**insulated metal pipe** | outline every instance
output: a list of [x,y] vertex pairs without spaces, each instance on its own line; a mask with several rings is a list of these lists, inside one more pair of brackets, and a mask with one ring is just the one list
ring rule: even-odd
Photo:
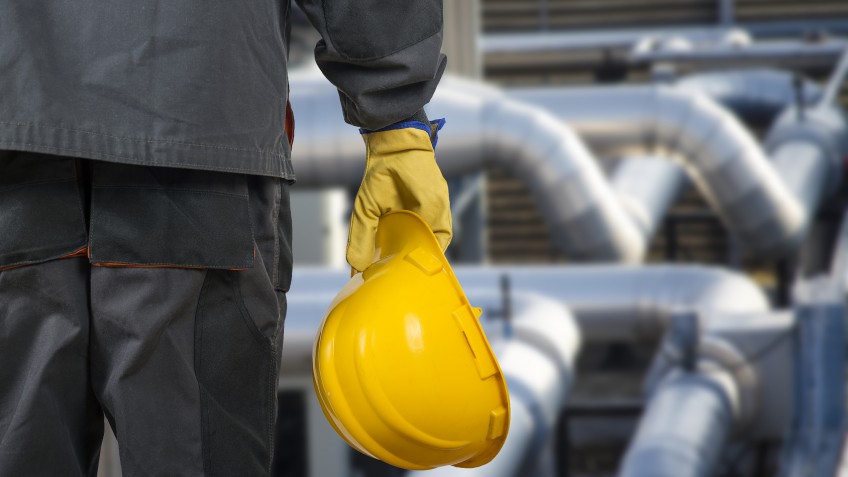
[[724,445],[733,427],[733,409],[729,393],[733,393],[733,379],[727,374],[679,373],[662,382],[651,398],[636,434],[630,445],[619,470],[618,477],[708,477],[714,474]]
[[[672,316],[682,309],[698,310],[708,317],[717,314],[729,314],[766,311],[771,307],[763,291],[744,275],[724,269],[692,265],[624,267],[616,266],[571,266],[566,267],[532,266],[471,267],[459,266],[453,268],[465,289],[499,290],[503,280],[508,282],[511,293],[536,293],[550,298],[566,306],[577,319],[583,338],[588,341],[656,339],[661,336]],[[349,275],[345,270],[296,267],[291,292],[292,301],[301,293],[309,294],[324,293],[328,304],[330,297],[326,294],[337,291],[347,282]],[[498,309],[499,301],[482,306]]]
[[820,103],[821,105],[825,105],[837,103],[839,100],[839,94],[845,79],[848,74],[848,45],[843,44],[843,46],[839,61],[829,80],[825,90],[821,98]]
[[833,40],[819,43],[808,43],[777,40],[751,43],[747,45],[712,45],[707,48],[675,49],[633,49],[627,58],[631,64],[640,64],[661,62],[682,65],[728,65],[749,66],[753,64],[780,65],[789,66],[826,64],[838,59],[845,47],[845,42]]
[[794,408],[792,412],[792,426],[783,446],[778,477],[830,476],[844,475],[845,455],[846,417],[845,406],[846,394],[844,385],[845,365],[846,330],[845,321],[846,311],[844,290],[839,282],[829,277],[822,276],[802,282],[795,289],[795,299],[798,321],[795,331],[796,347],[794,373]]
[[[736,118],[707,97],[686,93],[665,87],[625,87],[516,90],[510,96],[554,111],[561,120],[570,124],[596,149],[608,155],[661,152],[665,156],[675,157],[683,163],[693,181],[730,230],[754,253],[762,257],[778,257],[795,250],[806,233],[813,214],[823,196],[833,191],[838,184],[848,128],[840,111],[835,107],[824,109],[818,107],[802,113],[785,112],[770,133],[766,148],[779,160],[774,162]],[[798,177],[794,165],[799,162],[804,164],[802,177]]]
[[791,71],[771,69],[743,69],[739,70],[714,71],[694,73],[681,78],[674,83],[675,89],[686,92],[704,94],[731,110],[738,116],[747,121],[768,126],[773,119],[787,107],[800,101],[808,105],[814,104],[822,97],[822,89],[817,83],[801,77]]
[[619,29],[601,32],[584,31],[550,32],[495,33],[483,35],[480,41],[481,52],[486,55],[511,54],[532,54],[604,48],[627,48],[648,37],[673,38],[681,38],[696,42],[720,42],[727,37],[740,36],[748,36],[745,30],[737,28],[731,29],[712,25],[700,27],[662,27]]
[[833,249],[830,267],[830,275],[840,288],[844,296],[848,296],[848,208],[843,213],[840,226]]
[[610,177],[612,186],[618,196],[620,202],[645,237],[652,237],[668,210],[674,203],[688,184],[688,179],[684,170],[677,164],[661,157],[640,156],[623,158]]
[[[573,131],[547,112],[512,100],[503,99],[490,102],[481,109],[486,156],[510,170],[526,184],[536,197],[537,206],[549,225],[554,240],[559,243],[569,257],[576,260],[597,260],[635,263],[641,261],[650,238],[641,233],[622,207],[597,161]],[[460,111],[451,115],[463,121]]]

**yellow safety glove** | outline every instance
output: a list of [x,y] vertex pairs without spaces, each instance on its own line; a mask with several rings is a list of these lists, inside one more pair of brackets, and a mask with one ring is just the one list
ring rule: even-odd
[[399,210],[413,211],[422,217],[430,226],[443,250],[447,248],[452,236],[452,228],[448,187],[435,160],[434,149],[438,132],[445,120],[435,120],[428,125],[419,121],[402,122],[378,131],[361,130],[367,151],[366,167],[363,179],[353,205],[346,256],[348,262],[355,271],[363,271],[372,263],[375,253],[375,236],[379,218],[386,213]]

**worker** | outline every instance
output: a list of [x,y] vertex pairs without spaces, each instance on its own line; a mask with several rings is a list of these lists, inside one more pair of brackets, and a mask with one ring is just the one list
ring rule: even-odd
[[[26,0],[0,0],[0,476],[96,476],[105,417],[117,437],[124,476],[258,476],[271,474],[276,403],[276,389],[286,304],[292,273],[290,191],[296,175],[290,157],[295,128],[288,100],[287,65],[291,9],[290,0]],[[433,229],[443,249],[452,236],[447,187],[434,159],[433,144],[441,121],[431,122],[424,112],[444,70],[441,0],[296,0],[322,37],[314,51],[319,68],[339,91],[345,121],[362,130],[367,160],[362,183],[353,205],[347,257],[352,269],[363,270],[372,262],[376,225],[381,214],[402,209],[418,212]]]

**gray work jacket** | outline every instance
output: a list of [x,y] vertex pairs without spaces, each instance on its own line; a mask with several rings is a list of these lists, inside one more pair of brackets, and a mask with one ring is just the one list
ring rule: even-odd
[[[290,25],[291,0],[0,0],[0,150],[30,151],[128,164],[176,167],[293,178],[286,124],[288,91],[286,63]],[[328,79],[338,87],[346,122],[362,128],[377,129],[415,115],[430,100],[444,68],[445,58],[440,53],[442,34],[442,0],[296,0],[322,37],[315,49],[317,63]]]

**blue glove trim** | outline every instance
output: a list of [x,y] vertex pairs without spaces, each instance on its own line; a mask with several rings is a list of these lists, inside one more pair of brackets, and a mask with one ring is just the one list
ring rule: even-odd
[[[359,128],[360,134],[367,134],[407,128],[415,128],[426,132],[429,137],[432,133],[431,142],[434,150],[438,141],[438,133],[447,121],[443,117],[442,119],[432,120],[429,125],[428,125],[421,121],[401,121],[377,130],[370,130]],[[436,126],[434,133],[430,125],[434,125]]]
[[431,131],[429,126],[423,122],[419,121],[401,121],[377,130],[369,130],[360,128],[360,134],[367,134],[407,128],[414,128],[426,131],[429,137]]
[[438,135],[439,131],[443,128],[446,122],[446,118],[443,118],[430,121],[430,124],[436,126],[431,138],[432,146],[435,149],[438,142]]

